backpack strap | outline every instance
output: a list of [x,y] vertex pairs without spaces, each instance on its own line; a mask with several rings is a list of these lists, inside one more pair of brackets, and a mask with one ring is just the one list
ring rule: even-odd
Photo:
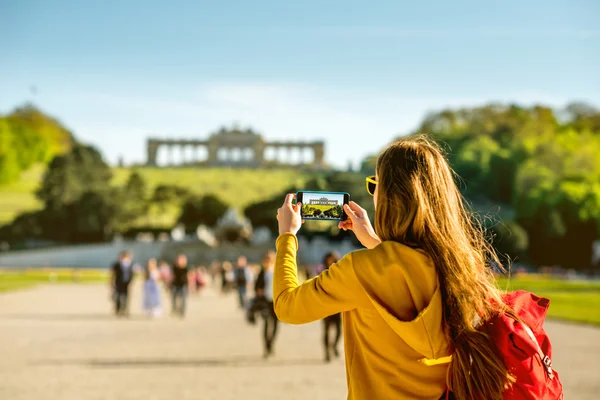
[[545,367],[546,372],[548,376],[551,380],[555,377],[552,368],[552,364],[551,360],[548,356],[544,354],[533,332],[526,324],[522,323],[525,331],[535,344],[537,350],[537,354],[540,360]]

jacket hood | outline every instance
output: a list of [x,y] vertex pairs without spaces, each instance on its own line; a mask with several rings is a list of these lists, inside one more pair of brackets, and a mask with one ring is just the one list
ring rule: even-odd
[[450,355],[450,347],[443,326],[442,301],[436,269],[432,261],[426,253],[395,242],[384,242],[374,249],[357,252],[355,266],[356,276],[378,314],[393,331],[407,344],[426,359],[436,359]]

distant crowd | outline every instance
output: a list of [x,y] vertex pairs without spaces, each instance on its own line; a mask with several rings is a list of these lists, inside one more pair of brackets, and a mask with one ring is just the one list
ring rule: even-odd
[[[273,294],[273,272],[276,254],[272,251],[265,252],[259,264],[251,264],[245,256],[239,256],[236,261],[213,262],[209,267],[190,265],[185,254],[179,254],[171,264],[164,260],[149,259],[143,267],[134,262],[131,252],[123,251],[116,262],[112,265],[110,283],[115,316],[127,318],[130,314],[130,286],[136,275],[143,275],[142,313],[151,319],[162,316],[164,311],[163,293],[170,294],[171,316],[185,318],[187,299],[190,294],[199,294],[209,286],[226,296],[236,294],[238,305],[248,323],[254,325],[259,318],[263,320],[263,354],[265,358],[273,356],[279,321],[274,311]],[[333,356],[337,358],[339,354],[338,344],[341,337],[341,314],[335,314],[324,319],[324,330],[323,343],[325,351],[325,361],[329,362]],[[305,270],[305,278],[309,279],[317,275],[339,260],[339,255],[334,252],[326,253],[322,264]]]

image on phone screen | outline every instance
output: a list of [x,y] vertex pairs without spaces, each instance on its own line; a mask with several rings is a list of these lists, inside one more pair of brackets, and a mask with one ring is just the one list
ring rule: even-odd
[[297,201],[302,203],[301,215],[303,219],[326,220],[335,220],[333,221],[345,220],[347,217],[343,209],[343,205],[348,203],[349,199],[349,193],[329,192],[319,192],[303,191],[297,193]]

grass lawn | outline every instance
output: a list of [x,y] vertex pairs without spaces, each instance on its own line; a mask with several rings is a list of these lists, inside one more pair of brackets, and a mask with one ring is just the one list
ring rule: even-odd
[[[217,195],[230,205],[241,209],[250,204],[259,200],[263,200],[293,185],[302,185],[313,174],[292,169],[256,169],[210,168],[155,168],[142,167],[134,169],[144,177],[149,189],[148,196],[152,195],[152,190],[159,184],[176,184],[187,188],[200,195],[212,193]],[[34,194],[42,179],[45,168],[43,165],[38,165],[27,171],[23,172],[19,181],[5,185],[0,185],[0,225],[9,222],[21,212],[39,209],[42,205]],[[139,224],[148,224],[162,226],[172,225],[180,210],[176,209],[160,210],[156,207],[152,207],[148,216],[141,219]],[[132,168],[113,168],[113,185],[123,185],[133,170]]]
[[520,275],[511,277],[510,282],[505,279],[500,279],[499,284],[502,289],[513,290],[521,289],[533,292],[539,296],[549,298],[551,302],[548,314],[550,318],[600,325],[600,282],[559,280],[543,276],[531,275]]
[[38,187],[42,179],[45,168],[43,165],[37,165],[29,170],[22,173],[19,181],[4,185],[0,185],[0,225],[11,221],[19,214],[25,211],[29,211],[38,209],[42,207],[41,203],[35,196],[34,192]]
[[29,269],[27,270],[0,270],[0,293],[3,292],[27,288],[32,287],[41,283],[91,283],[106,282],[108,278],[108,274],[106,270],[67,269]]

